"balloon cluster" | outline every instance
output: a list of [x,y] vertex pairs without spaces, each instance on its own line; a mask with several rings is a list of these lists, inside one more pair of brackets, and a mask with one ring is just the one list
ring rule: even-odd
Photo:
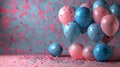
[[[109,6],[105,0],[98,0],[94,2],[93,6],[93,8],[91,4],[87,2],[82,4],[81,6],[76,9],[76,11],[71,7],[67,5],[63,6],[59,11],[58,13],[58,17],[63,26],[63,31],[64,35],[69,41],[73,43],[70,47],[69,50],[71,57],[75,58],[76,59],[82,59],[83,57],[88,60],[94,60],[96,59],[98,61],[105,61],[109,59],[115,59],[116,57],[117,52],[118,52],[117,48],[105,44],[109,43],[112,39],[114,35],[115,35],[119,28],[119,22],[118,17],[120,17],[120,6],[119,4],[115,4],[110,7]],[[92,41],[97,42],[101,41],[104,43],[100,43],[95,46],[90,45],[85,47],[85,48],[80,44],[79,43],[75,43],[78,38],[80,35],[81,31],[83,28],[87,29],[86,33],[87,32],[89,37]]]

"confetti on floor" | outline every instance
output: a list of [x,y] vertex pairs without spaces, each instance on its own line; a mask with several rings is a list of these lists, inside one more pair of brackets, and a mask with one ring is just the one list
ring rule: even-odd
[[29,55],[0,55],[0,67],[89,67],[87,66],[92,67],[116,67],[120,65],[120,61],[112,62],[100,62],[92,61],[80,60],[76,60],[67,55],[65,55],[58,57],[53,57],[49,55],[34,55],[36,54],[32,55],[33,54]]

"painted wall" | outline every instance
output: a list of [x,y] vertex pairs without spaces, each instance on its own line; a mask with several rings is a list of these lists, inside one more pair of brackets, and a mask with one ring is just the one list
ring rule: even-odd
[[[0,0],[0,53],[5,54],[21,54],[38,53],[49,53],[46,51],[49,45],[53,42],[57,42],[61,44],[64,49],[64,53],[68,53],[68,49],[71,44],[70,42],[66,40],[63,34],[62,28],[62,24],[59,22],[58,17],[58,11],[62,6],[67,5],[74,7],[75,9],[79,7],[81,3],[86,2],[88,1],[86,0]],[[96,43],[90,40],[88,37],[86,33],[85,33],[79,37],[78,41],[84,45],[95,45]],[[120,30],[114,37],[110,43],[108,44],[111,45],[116,45],[114,46],[120,47]],[[107,0],[107,2],[111,5],[115,3],[120,3],[120,0]],[[93,0],[87,0],[92,3],[95,1]]]

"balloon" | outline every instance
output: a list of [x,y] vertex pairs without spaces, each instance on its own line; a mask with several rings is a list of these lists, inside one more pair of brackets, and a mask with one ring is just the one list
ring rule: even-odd
[[93,52],[94,46],[93,45],[90,45],[86,46],[83,50],[83,57],[87,60],[91,60],[91,61],[95,60],[94,55],[93,57]]
[[75,15],[75,20],[80,26],[81,27],[88,27],[92,22],[91,23],[92,19],[92,14],[89,8],[84,7],[80,7],[76,10]]
[[73,57],[75,59],[83,59],[83,52],[82,54],[83,48],[84,48],[82,44],[78,43],[74,43],[70,46],[69,51],[69,52],[72,58]]
[[120,5],[119,4],[115,4],[111,6],[110,9],[111,13],[116,16],[119,17],[120,17]]
[[87,2],[85,3],[84,3],[79,7],[86,7],[90,9],[92,8],[92,7],[91,3]]
[[68,23],[68,25],[63,25],[63,32],[66,38],[67,39],[72,42],[74,41],[79,37],[80,33],[80,27],[74,22],[70,22],[72,23]]
[[93,10],[94,10],[99,7],[101,6],[107,8],[108,10],[109,6],[105,0],[98,0],[94,2],[93,6]]
[[100,41],[103,37],[104,35],[104,34],[99,24],[94,23],[92,24],[88,27],[88,28],[87,32],[89,37],[90,37],[90,39],[96,42]]
[[63,6],[59,11],[58,16],[61,23],[65,25],[73,21],[74,21],[74,9],[72,7],[65,5],[67,6]]
[[114,60],[118,60],[120,56],[119,53],[118,48],[112,45],[110,45],[111,50],[112,48],[112,53],[113,53],[111,57],[110,56],[109,60],[114,61]]
[[53,56],[56,57],[54,56],[58,56],[62,53],[63,49],[58,43],[52,43],[48,48],[49,53]]
[[102,62],[108,60],[112,55],[112,49],[107,45],[103,43],[98,43],[100,44],[96,44],[98,45],[94,48],[93,53],[96,60]]
[[113,36],[118,30],[119,26],[119,22],[117,18],[114,16],[109,14],[105,16],[104,16],[101,21],[101,27],[104,33],[108,36]]
[[102,37],[102,42],[106,44],[107,44],[114,38],[112,37],[111,37],[104,35],[103,39]]
[[109,12],[105,7],[100,7],[96,8],[93,12],[93,18],[96,23],[100,24],[101,22],[101,20],[103,17],[104,16],[110,13]]

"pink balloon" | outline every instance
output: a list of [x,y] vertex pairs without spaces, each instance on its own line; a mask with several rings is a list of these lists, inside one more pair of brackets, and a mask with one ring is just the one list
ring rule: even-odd
[[82,54],[83,48],[84,48],[82,44],[78,43],[74,43],[70,46],[69,51],[69,52],[72,58],[73,57],[75,59],[83,59],[83,52]]
[[59,11],[58,16],[61,23],[65,25],[69,23],[74,21],[74,13],[75,13],[73,8],[69,6],[65,5],[67,6],[63,6]]
[[119,56],[120,58],[119,52],[117,47],[111,45],[110,47],[112,50],[113,55],[112,53],[112,56],[108,59],[112,61],[119,59]]
[[110,13],[109,12],[105,7],[100,7],[96,8],[93,12],[93,18],[96,23],[100,24],[101,22],[101,20],[103,17],[104,16]]
[[109,15],[104,16],[101,21],[101,27],[104,33],[108,36],[112,36],[118,31],[119,27],[119,22],[117,18],[113,15],[107,14]]
[[91,61],[95,60],[94,56],[93,55],[94,46],[93,45],[90,45],[86,46],[83,50],[83,56],[86,60],[90,60]]
[[84,3],[79,7],[86,7],[90,9],[92,8],[92,7],[91,3],[87,2],[85,3]]

